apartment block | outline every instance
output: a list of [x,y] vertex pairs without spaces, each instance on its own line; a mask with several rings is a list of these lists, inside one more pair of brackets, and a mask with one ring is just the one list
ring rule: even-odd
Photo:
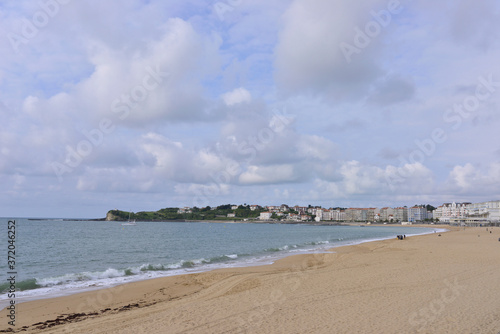
[[366,222],[370,221],[370,222],[375,220],[375,208],[350,208],[346,210],[346,220],[349,221],[362,221]]
[[380,215],[380,220],[383,221],[392,221],[394,218],[394,209],[393,209],[389,207],[383,207],[385,208],[381,208],[379,213]]
[[393,209],[394,211],[394,220],[402,222],[404,222],[408,221],[408,208],[406,207],[398,207]]
[[470,217],[483,218],[491,222],[496,222],[500,221],[500,200],[498,201],[491,201],[479,203],[471,203],[467,204],[467,208],[468,216]]
[[260,215],[259,219],[262,220],[270,220],[272,215],[272,212],[261,212]]
[[428,216],[426,207],[420,206],[416,206],[408,208],[408,221],[411,222],[423,221],[428,218]]

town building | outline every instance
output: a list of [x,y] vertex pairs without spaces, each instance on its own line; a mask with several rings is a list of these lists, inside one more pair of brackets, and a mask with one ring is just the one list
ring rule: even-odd
[[434,210],[432,211],[432,215],[434,220],[438,220],[442,217],[443,213],[443,208],[444,207],[440,206],[438,207]]
[[405,205],[405,207],[398,207],[393,209],[394,211],[394,220],[400,222],[404,222],[408,221],[408,209]]
[[462,219],[468,216],[469,212],[468,207],[471,203],[458,203],[452,202],[454,203],[445,203],[437,208],[437,209],[433,211],[433,219],[437,219],[441,222],[449,223],[451,219],[452,220],[457,219]]
[[356,222],[354,221],[365,222],[371,222],[375,220],[375,208],[350,208],[346,210],[346,220],[349,221]]
[[183,208],[179,208],[177,212],[178,214],[191,213],[192,213],[192,209],[189,207],[185,207]]
[[323,209],[321,210],[322,216],[322,220],[326,221],[330,221],[333,220],[333,210],[327,209]]
[[387,222],[391,222],[394,218],[394,209],[393,209],[389,207],[384,207],[380,209],[380,221]]
[[491,201],[479,203],[474,204],[470,203],[467,204],[466,209],[468,213],[468,217],[473,218],[482,218],[489,222],[500,222],[500,200],[498,201]]
[[289,206],[285,204],[282,204],[280,207],[280,211],[283,212],[288,212],[289,210]]
[[294,208],[292,209],[300,214],[305,214],[307,212],[308,208],[306,207],[304,207],[296,205],[296,206],[292,207]]
[[272,212],[266,211],[268,212],[261,212],[259,218],[261,220],[270,220],[272,215]]
[[408,209],[408,222],[413,222],[424,221],[424,220],[428,219],[428,213],[426,207],[422,206],[413,206]]
[[346,221],[346,214],[345,210],[344,210],[337,209],[332,211],[332,220],[337,221]]

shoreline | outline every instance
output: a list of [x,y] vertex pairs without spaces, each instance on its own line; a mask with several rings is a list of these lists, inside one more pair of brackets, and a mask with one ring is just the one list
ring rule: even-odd
[[[495,234],[489,235],[485,233],[485,228],[453,228],[440,238],[433,233],[409,237],[403,241],[389,239],[359,243],[355,245],[343,246],[333,248],[334,253],[320,253],[287,256],[270,265],[235,268],[218,269],[206,272],[157,278],[124,284],[111,288],[85,292],[73,295],[29,302],[19,304],[20,326],[30,326],[28,330],[42,329],[37,327],[60,323],[54,330],[70,326],[75,326],[85,332],[83,325],[109,318],[125,318],[136,313],[146,316],[149,311],[166,308],[173,311],[168,305],[172,303],[199,305],[204,304],[215,298],[219,298],[233,307],[242,301],[227,297],[234,295],[252,299],[248,291],[256,289],[262,284],[256,284],[268,276],[292,276],[287,278],[281,278],[281,284],[288,284],[290,292],[275,285],[273,289],[277,296],[265,293],[264,299],[277,299],[272,303],[283,304],[296,298],[295,294],[303,290],[311,289],[305,284],[317,274],[333,265],[337,271],[348,270],[358,271],[365,266],[374,266],[370,261],[381,261],[375,254],[388,256],[397,263],[401,251],[412,250],[427,256],[428,263],[419,263],[420,269],[432,264],[428,253],[433,253],[435,249],[426,250],[412,247],[420,243],[437,247],[443,241],[451,240],[450,236],[468,237],[462,240],[467,245],[479,245],[481,240],[489,240],[489,246],[498,246],[499,229],[495,227]],[[442,293],[448,286],[453,287],[455,272],[439,277],[435,295],[426,295],[431,300],[423,302],[423,306],[408,314],[404,321],[407,326],[419,328],[428,323],[436,323],[438,320],[428,320],[426,314],[429,310],[424,305],[435,305],[439,313],[441,303],[445,306],[454,298],[450,291]],[[422,289],[421,294],[428,288],[433,290],[432,285],[436,283],[435,278],[419,275],[431,285]],[[195,323],[208,321],[207,316],[197,320],[184,313],[184,319]],[[444,262],[451,262],[456,266],[465,264],[458,259],[451,257]],[[399,284],[392,283],[384,287],[388,292],[393,289],[400,290]],[[347,284],[349,280],[359,281],[357,275],[346,275],[350,277],[342,285]],[[489,254],[488,261],[499,259],[499,255]],[[267,305],[265,300],[259,300],[259,308]],[[398,263],[407,270],[411,269],[408,264]],[[491,291],[486,290],[486,294],[482,293],[482,302]],[[500,269],[494,269],[496,277],[500,277]],[[500,306],[500,299],[495,299],[493,305]],[[461,247],[453,242],[445,246]],[[46,324],[33,327],[38,321]],[[243,326],[251,326],[251,322],[246,321]],[[321,306],[321,298],[314,302]],[[335,260],[340,260],[340,265],[335,266]],[[405,257],[412,257],[411,253],[406,252]],[[439,300],[441,295],[445,296],[444,302]],[[117,328],[110,328],[106,331],[113,332]],[[347,256],[351,261],[341,261]],[[403,275],[392,268],[393,273]],[[468,249],[462,256],[472,251]],[[391,300],[391,295],[383,297]],[[5,309],[1,318],[5,319]],[[489,285],[483,282],[485,289]],[[309,299],[305,294],[301,298]],[[435,333],[447,333],[440,330]],[[468,261],[476,261],[477,257]],[[428,243],[433,239],[437,242]],[[410,286],[418,283],[414,281]],[[271,313],[277,313],[277,309]],[[205,331],[193,331],[201,333]]]
[[[298,255],[331,252],[340,247],[350,246],[385,240],[390,240],[396,236],[369,239],[363,239],[351,241],[340,241],[333,244],[328,244],[318,245],[314,250],[300,249],[295,253],[283,251],[260,258],[244,259],[244,258],[228,263],[215,263],[187,269],[174,269],[162,273],[158,272],[158,276],[153,277],[142,276],[116,277],[116,282],[110,282],[103,286],[96,285],[65,290],[61,290],[19,297],[16,297],[16,304],[19,304],[36,301],[75,295],[82,293],[98,291],[132,283],[152,280],[160,278],[179,276],[202,273],[223,269],[230,269],[256,267],[270,265],[284,258]],[[426,225],[408,225],[404,226],[396,225],[378,225],[372,224],[365,227],[378,227],[382,226],[393,227],[417,227],[431,229]],[[434,230],[441,233],[447,230],[449,226],[432,226]],[[2,299],[0,305],[0,311],[4,310],[8,305],[9,299]],[[409,234],[409,236],[416,236],[420,235],[433,234],[433,232],[429,231],[427,232]],[[27,291],[33,292],[46,289],[50,291],[50,287],[44,287]],[[359,226],[359,224],[343,225],[346,226]]]
[[[436,223],[416,223],[405,225],[400,224],[402,223],[387,223],[369,222],[371,223],[363,222],[335,221],[328,221],[328,220],[316,222],[317,221],[276,220],[270,220],[250,219],[246,220],[242,219],[224,219],[202,220],[176,219],[178,220],[139,220],[138,222],[148,223],[151,222],[176,223],[239,223],[246,224],[244,223],[269,224],[289,224],[291,225],[300,224],[316,226],[394,226],[427,227],[431,228],[435,226],[452,226],[448,224]],[[101,221],[107,223],[112,223],[114,222],[119,223],[126,222],[126,220],[106,220],[106,218],[21,218],[31,221],[60,221],[73,222],[96,221]]]
[[[279,260],[291,256],[305,254],[330,252],[335,248],[354,245],[383,240],[389,240],[396,236],[393,236],[344,241],[337,241],[334,243],[325,243],[318,244],[311,249],[296,249],[289,251],[285,248],[279,252],[260,257],[242,258],[230,262],[212,263],[206,263],[202,265],[191,268],[181,268],[155,272],[143,275],[122,276],[110,277],[107,282],[96,282],[91,285],[79,287],[67,288],[58,289],[54,290],[50,287],[42,287],[35,289],[23,290],[28,295],[20,296],[16,296],[16,304],[74,295],[82,293],[107,289],[126,284],[137,282],[147,281],[152,279],[209,272],[215,270],[229,268],[245,268],[249,267],[270,265]],[[432,234],[431,228],[425,225],[402,226],[398,225],[368,225],[365,227],[378,227],[382,226],[393,227],[416,227],[425,228],[429,231],[421,232],[412,231],[411,236]],[[0,311],[9,305],[9,299],[0,299]],[[448,226],[434,226],[434,232],[442,232],[446,230]],[[359,226],[359,224],[344,226]]]

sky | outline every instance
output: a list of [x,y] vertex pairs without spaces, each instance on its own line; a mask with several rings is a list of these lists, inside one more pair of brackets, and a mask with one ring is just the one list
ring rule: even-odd
[[479,202],[500,199],[500,3],[495,0],[414,1],[380,0],[224,0],[220,1],[122,0],[53,0],[31,1],[0,1],[0,217],[103,217],[111,209],[146,211],[174,207],[230,204],[289,205],[320,205],[324,207],[375,207],[456,202]]

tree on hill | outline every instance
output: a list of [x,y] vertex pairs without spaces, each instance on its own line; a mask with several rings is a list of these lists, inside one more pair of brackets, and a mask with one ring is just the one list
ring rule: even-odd
[[426,204],[422,204],[420,205],[415,205],[415,207],[421,207],[426,208],[427,211],[431,211],[431,212],[437,208],[429,204],[425,205]]

